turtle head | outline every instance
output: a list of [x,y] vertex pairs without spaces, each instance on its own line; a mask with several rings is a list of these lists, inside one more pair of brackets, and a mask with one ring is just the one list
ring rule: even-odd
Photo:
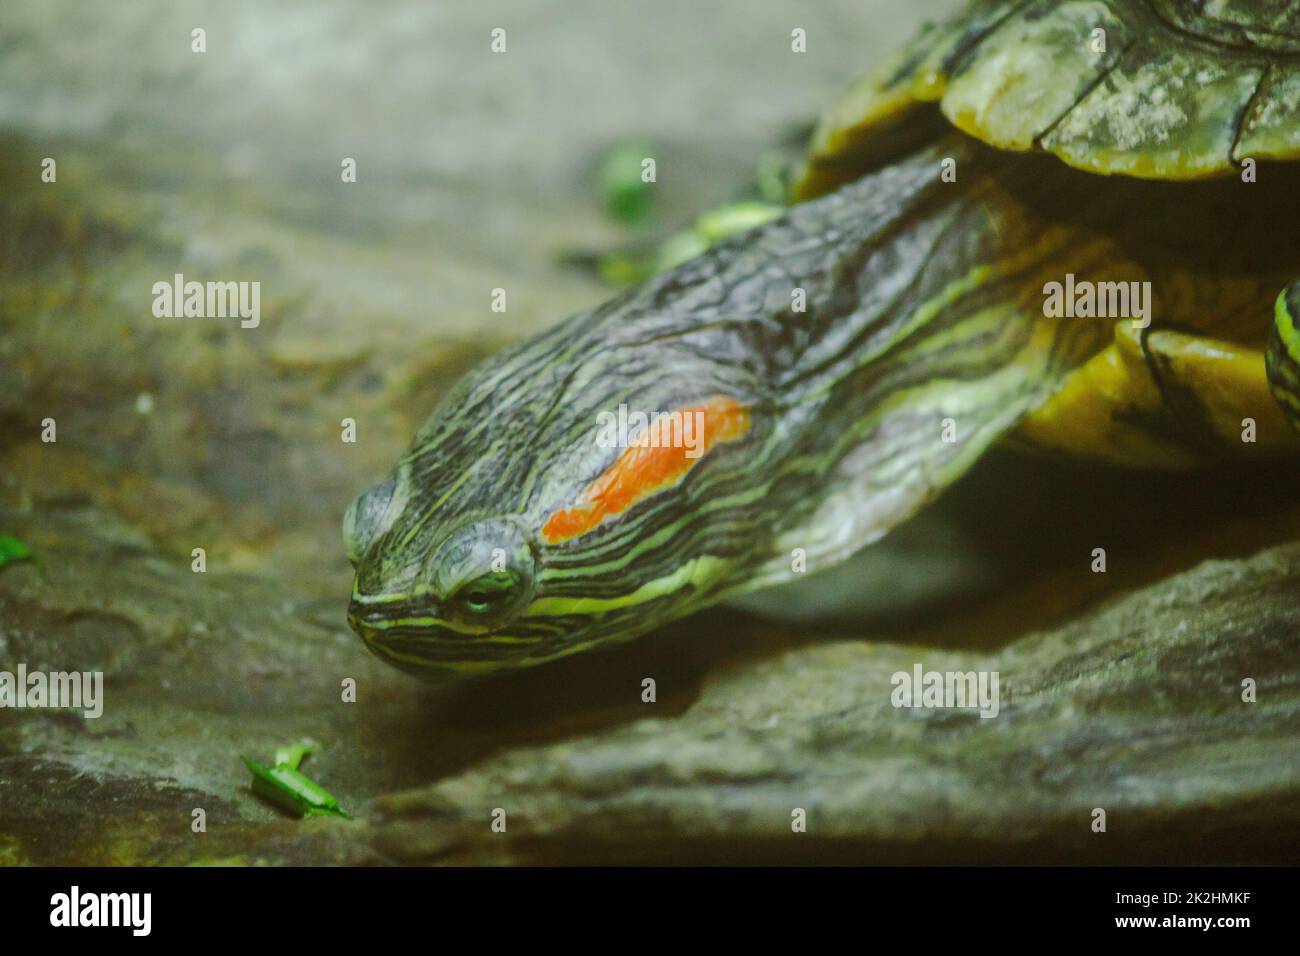
[[348,622],[374,652],[400,668],[422,673],[470,673],[494,670],[497,660],[508,660],[509,628],[534,597],[538,578],[538,549],[520,516],[471,517],[447,529],[432,515],[421,515],[418,504],[412,511],[396,497],[402,479],[395,478],[370,488],[352,503],[344,520],[344,540],[356,570]]
[[390,476],[352,501],[343,523],[345,545],[356,572],[348,620],[370,649],[397,667],[429,677],[467,677],[534,665],[600,643],[630,638],[691,610],[720,586],[736,564],[725,552],[740,538],[730,516],[713,523],[707,505],[720,482],[742,488],[747,467],[742,453],[751,432],[751,407],[701,367],[644,354],[644,349],[583,349],[551,334],[489,360],[460,381],[435,411]]

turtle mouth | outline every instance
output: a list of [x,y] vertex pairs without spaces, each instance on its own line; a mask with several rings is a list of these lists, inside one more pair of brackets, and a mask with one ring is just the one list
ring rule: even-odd
[[347,618],[350,628],[372,649],[417,639],[427,640],[431,643],[449,643],[456,638],[464,642],[468,636],[441,625],[429,608],[422,608],[417,612],[410,608],[386,605],[378,606],[353,599],[349,604]]
[[411,674],[433,680],[479,676],[518,666],[535,646],[534,641],[497,634],[476,634],[457,629],[433,616],[436,610],[425,605],[417,612],[408,605],[401,606],[368,604],[354,599],[349,604],[347,622],[369,651],[387,663]]
[[379,634],[391,631],[403,631],[420,630],[437,625],[438,608],[430,601],[424,600],[418,602],[407,599],[368,600],[355,592],[348,603],[347,618],[350,627],[363,638],[368,634]]

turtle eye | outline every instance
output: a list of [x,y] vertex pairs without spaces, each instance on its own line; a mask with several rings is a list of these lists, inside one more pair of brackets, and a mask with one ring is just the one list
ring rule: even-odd
[[489,624],[505,616],[516,608],[524,590],[517,575],[508,571],[492,572],[479,576],[460,587],[451,598],[451,603],[461,618],[470,623]]
[[434,601],[448,619],[459,621],[467,632],[480,633],[500,627],[528,605],[534,595],[538,565],[536,557],[518,522],[505,519],[487,519],[461,527],[453,532],[428,560],[429,590]]

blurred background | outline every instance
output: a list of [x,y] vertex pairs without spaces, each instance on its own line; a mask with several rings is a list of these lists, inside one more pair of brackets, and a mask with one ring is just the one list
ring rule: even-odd
[[[526,2],[231,2],[8,0],[0,11],[0,526],[35,557],[0,569],[0,669],[104,670],[105,716],[93,722],[59,712],[0,712],[0,863],[362,862],[1173,861],[1271,859],[1295,849],[1300,810],[1295,592],[1297,523],[1291,475],[1147,476],[1080,471],[996,456],[936,509],[847,573],[737,609],[719,609],[627,648],[472,686],[427,689],[367,658],[343,619],[351,578],[337,529],[348,500],[387,471],[444,390],[481,357],[613,295],[602,256],[656,245],[707,209],[753,195],[763,156],[791,156],[821,110],[925,21],[957,7],[941,0]],[[999,722],[889,709],[888,675],[922,660],[927,668],[998,668],[1014,708]],[[289,820],[254,797],[239,759],[306,737],[320,745],[305,767],[360,820]],[[155,318],[151,286],[173,277],[261,282],[261,321]],[[652,206],[635,216],[611,216],[610,158],[647,150],[658,163]],[[1099,537],[1136,557],[1102,577],[1079,572]],[[1265,669],[1275,692],[1247,713],[1234,704],[1238,676]],[[1123,839],[1091,840],[1087,813],[1100,803],[1128,815]],[[487,813],[507,806],[519,841],[492,841]],[[790,807],[811,808],[808,840],[789,843]],[[639,699],[645,675],[661,688],[653,711]],[[508,312],[489,310],[494,287],[508,289]],[[807,53],[790,52],[792,29],[807,31]],[[357,703],[340,701],[342,680],[358,681]],[[490,53],[492,29],[506,30],[506,53]],[[191,832],[193,808],[206,810],[208,833]],[[357,442],[340,442],[342,419],[357,422]],[[57,161],[57,182],[41,181],[43,159]],[[343,159],[356,160],[356,183],[341,182]],[[40,440],[45,418],[57,422],[57,443]],[[191,571],[193,548],[204,548],[207,571]],[[192,51],[193,29],[205,30],[206,53]]]
[[[79,452],[170,486],[183,499],[163,513],[131,515],[176,529],[206,505],[236,503],[248,528],[232,536],[225,511],[210,528],[255,563],[325,513],[338,513],[363,482],[383,475],[446,385],[479,357],[604,299],[611,290],[565,258],[620,243],[625,235],[601,202],[599,165],[620,142],[648,142],[658,158],[657,218],[672,227],[732,197],[765,149],[808,126],[835,95],[942,4],[820,3],[798,14],[794,5],[563,2],[407,3],[74,3],[5,3],[0,71],[6,193],[3,269],[15,275],[6,300],[6,421],[34,406],[63,421]],[[140,308],[154,281],[175,274],[262,281],[264,326],[254,334],[220,323],[155,320]],[[342,568],[334,522],[305,549],[314,571],[325,554]],[[22,173],[48,156],[59,162],[56,188]],[[338,419],[356,417],[361,440],[340,455]],[[807,55],[789,53],[794,25],[814,37]],[[509,313],[490,312],[490,292],[508,288]],[[490,32],[507,30],[507,53],[490,54]],[[154,399],[147,422],[132,412],[142,392]],[[342,184],[340,162],[356,159],[357,182]],[[191,30],[206,30],[207,53],[191,52]]]

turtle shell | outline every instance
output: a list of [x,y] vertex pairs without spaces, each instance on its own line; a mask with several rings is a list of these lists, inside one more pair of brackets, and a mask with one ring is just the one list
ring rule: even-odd
[[793,199],[801,200],[825,193],[888,161],[943,121],[931,104],[953,125],[990,145],[1016,151],[1043,150],[1086,172],[1171,180],[1202,179],[1238,171],[1244,160],[1275,161],[1300,159],[1300,5],[1284,0],[1048,0],[977,2],[950,20],[926,27],[897,57],[855,87],[819,124],[807,161],[793,188]]

